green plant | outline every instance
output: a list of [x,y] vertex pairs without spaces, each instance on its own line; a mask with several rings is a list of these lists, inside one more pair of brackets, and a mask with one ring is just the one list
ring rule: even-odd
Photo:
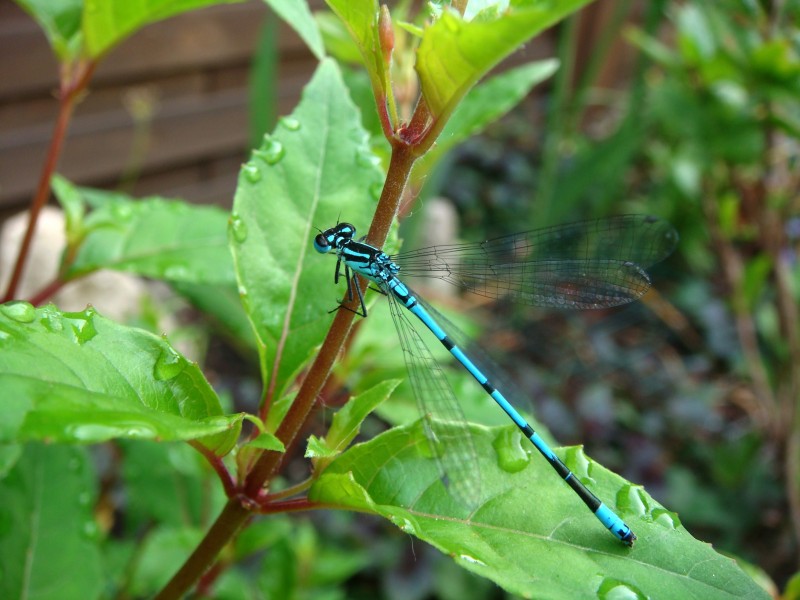
[[[366,548],[345,557],[320,543],[312,527],[284,519],[281,514],[327,509],[375,514],[453,557],[458,564],[517,594],[540,597],[614,596],[756,596],[764,593],[731,561],[695,539],[647,493],[588,460],[579,448],[560,449],[566,462],[633,520],[641,542],[630,552],[599,530],[592,516],[581,511],[545,466],[532,461],[521,470],[506,468],[494,442],[509,430],[473,425],[487,501],[471,516],[449,498],[431,459],[417,449],[425,434],[418,422],[398,424],[370,440],[350,447],[367,415],[391,395],[397,382],[385,380],[359,392],[338,411],[324,437],[309,437],[307,453],[314,467],[309,478],[291,485],[281,478],[288,450],[297,446],[319,397],[331,395],[345,374],[331,380],[330,372],[352,333],[353,312],[344,310],[329,315],[332,298],[318,289],[330,276],[330,263],[310,254],[315,225],[325,226],[346,215],[378,246],[385,242],[416,164],[422,164],[444,134],[463,140],[513,104],[495,102],[496,89],[518,98],[554,69],[552,62],[528,66],[477,84],[490,69],[519,45],[586,4],[588,0],[521,0],[509,3],[432,3],[428,24],[398,20],[373,0],[328,0],[365,65],[383,139],[369,137],[335,60],[324,56],[316,23],[304,3],[274,1],[275,12],[287,16],[321,61],[294,113],[282,118],[241,170],[231,214],[159,198],[134,201],[123,195],[77,188],[59,177],[51,182],[67,216],[67,243],[59,279],[45,291],[100,268],[113,268],[171,282],[256,349],[263,385],[257,414],[228,414],[201,371],[161,337],[107,320],[90,308],[73,314],[16,300],[0,306],[0,381],[2,385],[4,498],[9,498],[8,526],[0,542],[7,596],[33,589],[42,597],[57,578],[60,596],[97,596],[103,588],[116,595],[146,595],[164,585],[165,566],[189,556],[158,597],[178,598],[198,582],[201,594],[215,588],[224,596],[255,586],[276,597],[323,593],[375,559]],[[71,3],[55,19],[49,5],[25,4],[47,27],[59,56],[81,74],[64,85],[62,116],[66,119],[99,57],[129,30],[175,10],[176,3],[150,3],[151,13],[99,1],[105,20],[94,23],[96,12]],[[92,513],[96,482],[87,453],[79,445],[111,441],[122,460],[130,528],[122,539],[101,536]],[[407,84],[411,73],[392,71],[394,49],[399,66],[413,58],[422,95],[396,96],[394,81]],[[49,184],[58,150],[55,146],[42,179]],[[237,564],[258,562],[254,583]],[[187,440],[197,454],[165,442]],[[240,438],[243,421],[252,423],[251,433]],[[242,315],[251,324],[251,337],[242,329]],[[365,327],[383,327],[373,317]]]
[[[710,456],[707,474],[689,474],[698,499],[705,495],[716,506],[731,506],[730,497],[740,499],[731,513],[741,525],[733,528],[710,523],[706,526],[730,546],[754,557],[766,553],[771,558],[763,563],[782,578],[795,569],[800,532],[800,413],[798,409],[800,339],[796,219],[800,206],[800,179],[796,169],[800,155],[800,82],[800,3],[745,2],[736,0],[717,4],[693,2],[671,8],[670,19],[675,35],[674,49],[636,30],[629,37],[649,55],[657,67],[650,71],[648,85],[649,109],[644,118],[648,138],[640,156],[652,178],[652,196],[684,224],[683,252],[687,266],[709,283],[685,288],[680,304],[706,338],[704,352],[725,366],[724,374],[709,373],[719,403],[743,412],[749,422],[746,428],[732,426],[713,444],[693,450]],[[713,322],[708,310],[710,298],[719,295],[726,299]],[[714,340],[722,333],[734,343],[721,345]],[[696,484],[707,478],[710,484],[707,490]]]

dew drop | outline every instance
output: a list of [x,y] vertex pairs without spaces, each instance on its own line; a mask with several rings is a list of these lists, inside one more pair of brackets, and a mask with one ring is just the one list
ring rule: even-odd
[[249,182],[254,184],[259,182],[261,179],[261,171],[255,164],[251,163],[247,163],[242,166],[242,171],[245,177]]
[[269,136],[265,136],[263,148],[253,151],[253,155],[263,160],[270,165],[275,165],[285,156],[285,150],[280,141]]
[[92,494],[87,491],[83,491],[78,496],[78,501],[81,506],[86,506],[90,503],[92,498]]
[[36,318],[36,311],[32,304],[24,301],[12,301],[0,306],[0,311],[6,316],[11,319],[21,323],[30,323]]
[[143,424],[138,424],[136,425],[131,425],[125,426],[122,432],[123,436],[130,439],[153,439],[158,437],[158,432],[154,427]]
[[49,331],[55,333],[59,332],[64,329],[61,314],[51,305],[50,305],[42,309],[40,323]]
[[611,578],[605,578],[602,582],[597,592],[597,597],[601,600],[646,600],[647,596],[631,584]]
[[74,440],[84,442],[100,442],[115,438],[122,437],[133,439],[152,439],[158,436],[155,429],[149,425],[138,423],[133,425],[124,423],[113,422],[108,424],[96,423],[86,423],[73,426],[68,429],[68,433]]
[[75,342],[82,345],[94,338],[97,334],[94,319],[96,312],[93,307],[87,307],[85,310],[77,313],[64,313],[64,317],[63,322],[70,326]]
[[172,379],[182,372],[186,368],[187,361],[170,346],[165,345],[155,362],[154,371],[154,376],[157,380],[164,381]]
[[119,222],[126,221],[130,219],[133,213],[132,207],[127,203],[122,202],[118,202],[112,205],[112,213],[115,219]]
[[625,484],[617,494],[616,501],[616,506],[622,511],[641,516],[649,515],[650,509],[649,502],[642,486],[631,484]]
[[229,225],[230,231],[235,241],[242,244],[247,238],[248,233],[247,226],[243,220],[235,213],[230,216]]
[[457,557],[461,560],[468,563],[480,566],[487,566],[486,563],[472,556],[465,554],[461,554]]
[[417,535],[417,530],[414,524],[409,520],[405,518],[392,516],[391,519],[393,523],[403,531],[408,534]]
[[88,539],[93,540],[97,539],[99,532],[99,528],[97,524],[94,520],[89,520],[84,523],[82,530],[82,534]]
[[279,123],[285,128],[290,131],[296,131],[301,128],[301,124],[299,120],[293,117],[288,116],[284,116],[279,119]]
[[510,473],[515,473],[524,469],[530,463],[530,455],[527,450],[522,445],[522,436],[519,430],[511,428],[503,428],[493,441],[493,446],[497,455],[498,463],[499,467],[503,470]]
[[662,508],[658,508],[653,510],[651,514],[654,523],[670,529],[675,529],[681,526],[681,522],[677,514]]
[[576,476],[586,485],[596,485],[595,481],[591,476],[592,462],[586,455],[582,447],[569,447],[565,456],[565,463]]

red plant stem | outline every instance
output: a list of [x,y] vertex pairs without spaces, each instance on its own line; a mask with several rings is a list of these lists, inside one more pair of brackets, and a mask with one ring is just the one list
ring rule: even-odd
[[49,198],[51,179],[57,165],[73,110],[77,102],[88,85],[97,63],[93,61],[83,61],[76,64],[74,69],[63,67],[59,98],[59,110],[38,185],[29,210],[28,226],[18,252],[16,263],[2,302],[11,301],[15,296],[30,249],[39,214]]
[[306,498],[296,498],[298,499],[285,500],[264,505],[259,511],[260,513],[265,514],[284,512],[298,512],[323,508],[325,505],[315,502],[310,501]]
[[67,282],[60,278],[56,278],[42,288],[27,300],[33,305],[38,307],[50,298],[64,286]]
[[[245,481],[242,495],[230,498],[222,512],[203,539],[184,564],[157,596],[157,600],[167,600],[181,598],[213,563],[220,552],[258,507],[257,501],[265,484],[274,476],[285,454],[274,451],[264,451],[252,468]],[[313,407],[348,336],[355,313],[349,310],[338,310],[327,336],[296,397],[276,433],[286,448],[290,447],[304,426]],[[395,142],[384,188],[368,236],[369,242],[382,247],[398,208],[416,156],[412,147]],[[321,506],[293,500],[274,504],[261,510],[268,512],[317,508]],[[351,303],[345,294],[343,304],[349,307]]]
[[201,577],[212,564],[221,549],[238,531],[252,514],[249,508],[243,504],[240,497],[234,497],[229,499],[222,511],[203,539],[183,566],[159,593],[155,596],[156,600],[178,599],[183,597],[194,583]]
[[235,496],[237,492],[236,487],[236,483],[220,457],[206,447],[193,440],[187,443],[202,454],[217,474],[223,486],[225,493],[229,498]]
[[388,140],[392,140],[394,136],[393,126],[389,115],[385,98],[376,97],[378,98],[377,107],[380,121],[383,133]]

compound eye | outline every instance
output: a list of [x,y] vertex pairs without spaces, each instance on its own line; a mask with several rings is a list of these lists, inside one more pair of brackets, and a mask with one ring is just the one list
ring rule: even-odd
[[328,240],[324,234],[320,234],[315,237],[314,242],[314,247],[317,252],[322,253],[328,253],[331,249],[331,245]]

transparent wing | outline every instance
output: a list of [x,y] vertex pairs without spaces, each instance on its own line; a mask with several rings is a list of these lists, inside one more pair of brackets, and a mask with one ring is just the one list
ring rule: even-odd
[[417,276],[436,277],[489,298],[507,297],[527,305],[569,308],[602,308],[624,304],[640,298],[650,288],[650,281],[645,269],[667,257],[674,250],[679,236],[670,223],[649,215],[624,215],[607,219],[578,222],[519,233],[479,243],[436,246],[403,253],[391,257],[400,267],[402,277]]
[[443,371],[412,322],[407,311],[392,295],[387,293],[391,314],[399,336],[410,380],[425,427],[431,451],[437,461],[444,481],[451,495],[466,508],[476,508],[480,499],[480,482],[478,460],[469,429],[459,404]]

